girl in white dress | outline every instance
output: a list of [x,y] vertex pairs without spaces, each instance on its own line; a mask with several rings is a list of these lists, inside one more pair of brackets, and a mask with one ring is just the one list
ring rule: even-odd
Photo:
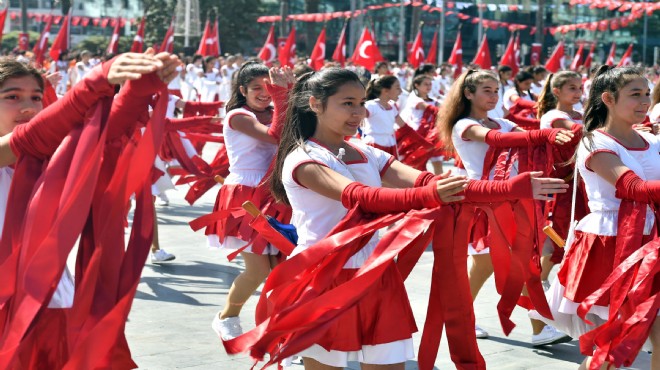
[[367,101],[364,106],[367,110],[367,116],[363,124],[362,141],[366,144],[382,150],[398,158],[396,149],[395,126],[402,127],[406,124],[399,115],[399,110],[395,103],[402,91],[397,77],[390,75],[386,75],[370,81],[367,88]]
[[[647,265],[658,256],[657,246],[647,243],[657,235],[655,206],[660,200],[660,142],[655,135],[634,130],[633,126],[644,120],[651,102],[647,81],[636,68],[612,68],[604,65],[598,71],[592,85],[584,116],[586,133],[578,148],[576,165],[585,184],[590,213],[575,226],[574,240],[570,243],[559,272],[548,293],[549,302],[554,319],[554,325],[580,339],[582,351],[587,357],[579,369],[604,369],[612,365],[618,367],[631,364],[648,337],[652,346],[651,369],[660,369],[660,322],[655,320],[659,305],[645,302],[658,291],[650,288],[652,281],[646,280],[639,259],[630,261],[629,255],[641,253]],[[626,258],[634,269],[622,271]],[[614,283],[608,290],[607,279]]]

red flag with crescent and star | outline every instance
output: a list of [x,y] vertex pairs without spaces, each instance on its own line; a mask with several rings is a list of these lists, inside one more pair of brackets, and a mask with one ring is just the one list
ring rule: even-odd
[[173,18],[167,31],[159,49],[159,52],[166,52],[171,53],[173,52],[174,42],[174,18]]
[[69,17],[68,15],[63,18],[62,25],[53,43],[49,52],[50,57],[55,61],[59,60],[61,53],[69,49]]
[[117,21],[113,30],[113,33],[110,41],[106,51],[107,54],[116,54],[118,51],[119,44],[120,30],[121,22],[121,18],[117,18]]
[[142,18],[139,25],[131,47],[131,52],[141,53],[143,52],[145,24],[146,17],[142,17]]
[[343,68],[346,61],[346,38],[345,34],[346,30],[346,23],[345,23],[340,35],[337,46],[332,56],[332,59],[340,63]]
[[505,51],[500,60],[499,64],[504,66],[504,65],[508,66],[512,68],[512,75],[517,75],[519,68],[517,61],[516,63],[515,42],[515,38],[513,34],[510,37],[510,38]]
[[424,56],[422,36],[422,32],[421,28],[420,28],[413,43],[408,55],[408,61],[412,67],[416,68],[419,67],[422,62],[424,62]]
[[367,27],[365,27],[353,53],[352,60],[355,64],[362,66],[371,71],[373,71],[376,63],[385,60],[379,50],[371,33]]
[[463,55],[462,46],[462,38],[460,30],[458,31],[457,36],[450,56],[447,62],[455,67],[454,74],[455,79],[462,73],[463,66],[462,53]]
[[426,63],[430,64],[434,64],[437,62],[438,40],[438,33],[437,30],[434,34],[430,48],[428,54],[426,58]]
[[565,55],[565,51],[564,42],[560,41],[557,45],[552,54],[546,63],[545,68],[552,73],[555,73],[563,68],[562,63],[563,65],[563,60]]
[[590,68],[593,60],[593,56],[595,52],[596,43],[594,42],[591,46],[590,50],[583,64],[586,69]]
[[53,20],[54,17],[51,15],[47,15],[47,22],[42,32],[38,42],[34,46],[33,50],[35,61],[38,65],[42,65],[44,61],[45,52],[48,46],[48,41]]
[[326,45],[326,30],[327,29],[323,28],[319,36],[311,54],[311,60],[310,65],[314,70],[318,71],[324,66]]
[[266,41],[264,45],[258,55],[258,59],[259,58],[266,63],[271,63],[275,60],[277,55],[274,31],[274,25],[271,25]]
[[616,44],[614,41],[611,46],[609,54],[606,60],[605,64],[609,66],[614,66],[615,64],[614,60],[616,53]]
[[293,67],[295,63],[296,59],[296,40],[295,42],[296,34],[295,27],[292,26],[289,34],[279,56],[279,60],[282,67],[286,66]]
[[633,64],[632,59],[633,44],[629,44],[629,46],[625,52],[617,66],[618,67],[628,66]]
[[584,44],[580,44],[576,53],[573,58],[572,62],[569,68],[571,70],[576,71],[582,64],[582,55],[584,47]]
[[479,65],[483,69],[488,70],[491,68],[492,64],[487,37],[484,33],[483,40],[474,59],[472,63]]

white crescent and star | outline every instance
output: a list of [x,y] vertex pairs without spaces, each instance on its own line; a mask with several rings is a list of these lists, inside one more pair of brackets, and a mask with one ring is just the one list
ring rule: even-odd
[[269,62],[273,61],[275,58],[276,52],[275,45],[270,43],[265,46],[269,53],[268,57],[266,61]]
[[368,40],[363,42],[359,49],[359,56],[362,58],[368,59],[372,58],[370,56],[366,54],[366,49],[373,44],[373,42]]

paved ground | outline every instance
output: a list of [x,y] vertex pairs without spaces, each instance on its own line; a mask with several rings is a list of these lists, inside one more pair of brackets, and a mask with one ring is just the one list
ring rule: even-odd
[[[187,224],[189,220],[209,212],[217,193],[217,188],[208,193],[196,206],[190,207],[183,199],[186,190],[182,187],[178,192],[170,191],[170,206],[157,208],[162,247],[178,256],[172,263],[158,265],[146,264],[126,329],[133,356],[140,368],[157,370],[182,368],[234,370],[250,368],[252,363],[247,356],[227,356],[217,337],[210,327],[211,320],[224,302],[232,280],[243,268],[240,258],[231,263],[217,250],[209,250],[205,245],[205,238],[202,233],[193,233]],[[495,311],[498,296],[491,279],[483,289],[475,305],[477,322],[491,334],[491,338],[479,341],[480,349],[490,369],[514,370],[531,369],[553,370],[576,369],[582,360],[577,341],[536,350],[530,346],[531,328],[525,311],[516,308],[512,319],[519,325],[508,338],[502,334]],[[407,281],[408,292],[419,328],[423,328],[433,256],[427,251]],[[436,364],[437,369],[453,369],[444,338]],[[246,305],[242,316],[245,328],[254,327],[253,313],[257,298],[253,297]],[[631,369],[649,369],[649,354],[642,353]],[[417,369],[417,361],[409,361],[406,365],[407,370]],[[414,338],[417,347],[421,337],[418,333]],[[360,369],[356,362],[349,368]],[[303,369],[298,364],[290,369]]]

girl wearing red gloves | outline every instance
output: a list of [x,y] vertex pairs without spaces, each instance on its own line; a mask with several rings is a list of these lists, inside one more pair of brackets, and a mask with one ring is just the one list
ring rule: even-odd
[[[495,150],[518,147],[530,147],[544,145],[549,142],[560,145],[570,142],[573,135],[570,131],[556,129],[544,130],[524,131],[508,120],[500,118],[489,118],[488,112],[496,107],[499,97],[499,83],[496,76],[486,71],[469,70],[458,78],[445,100],[442,110],[438,115],[438,125],[447,142],[451,142],[464,165],[470,179],[494,180],[502,180],[517,173],[517,163],[510,166],[510,173],[496,173],[496,169],[491,160],[498,157],[489,155]],[[483,240],[486,235],[486,224],[477,222],[475,226],[481,226],[481,230],[475,230],[473,243],[468,247],[472,263],[469,271],[470,289],[474,300],[484,283],[493,273],[493,265],[489,251]],[[532,341],[534,345],[547,344],[568,339],[565,335],[538,321],[533,321],[533,336]],[[476,325],[477,338],[488,338],[488,333]],[[512,161],[504,152],[497,162]]]
[[[210,247],[221,247],[241,254],[245,262],[246,268],[234,281],[228,295],[225,307],[213,320],[212,327],[224,341],[242,334],[239,316],[242,306],[264,280],[277,262],[278,250],[266,242],[249,224],[252,218],[246,216],[241,207],[244,202],[251,201],[265,214],[276,218],[282,222],[288,223],[291,209],[280,204],[276,204],[265,187],[261,184],[276,153],[280,129],[278,117],[286,105],[287,85],[296,81],[289,69],[280,70],[274,69],[270,72],[273,85],[268,82],[269,69],[260,62],[247,62],[237,73],[231,99],[227,104],[227,115],[224,120],[223,131],[226,149],[230,165],[229,174],[219,192],[214,208],[216,214],[232,212],[207,228],[206,232]],[[270,106],[274,101],[275,110]]]
[[577,150],[577,167],[585,185],[590,212],[576,226],[573,242],[569,245],[557,278],[553,283],[548,294],[555,325],[575,337],[580,337],[581,351],[588,356],[579,369],[591,369],[630,366],[648,337],[653,348],[651,369],[660,368],[660,322],[655,320],[660,306],[657,296],[658,290],[654,283],[658,256],[657,231],[657,204],[660,200],[660,142],[655,135],[634,130],[633,126],[643,121],[651,103],[647,81],[636,68],[614,68],[602,66],[594,79],[584,115],[584,121],[587,131]]
[[[341,233],[350,209],[356,208],[362,213],[382,214],[407,212],[413,209],[436,208],[445,203],[471,199],[488,185],[480,181],[469,182],[463,177],[436,176],[407,167],[383,151],[363,144],[345,142],[345,137],[354,135],[365,116],[365,90],[356,74],[345,69],[331,68],[317,73],[312,72],[302,76],[293,88],[270,187],[276,198],[291,205],[293,212],[292,223],[296,226],[299,238],[292,257],[277,267],[269,277],[260,300],[295,300],[290,304],[268,304],[269,316],[257,318],[258,329],[223,344],[230,354],[249,350],[256,359],[269,352],[271,364],[294,354],[302,355],[306,369],[335,369],[347,366],[347,361],[358,361],[367,365],[363,368],[403,370],[405,361],[415,357],[411,334],[417,330],[400,273],[392,259],[378,253],[378,236],[367,237],[358,245],[346,250],[341,236],[324,238],[334,231]],[[336,298],[354,300],[349,304],[321,297],[306,303],[307,296],[335,293],[367,276],[373,277],[374,283],[350,291],[348,295]],[[523,191],[526,197],[565,191],[561,181],[532,178],[533,191]],[[513,181],[502,181],[497,198],[511,193],[516,186],[530,187],[530,176],[520,176]],[[371,272],[357,273],[365,264],[379,259],[382,268],[376,278]],[[313,258],[335,241],[340,244],[329,249],[316,266]],[[272,284],[292,291],[267,294]],[[306,271],[290,279],[282,277],[302,268]],[[300,300],[296,299],[297,289],[303,289]],[[382,188],[383,183],[403,189]],[[292,330],[278,331],[282,324]],[[323,307],[327,302],[331,306],[328,312]]]
[[[574,106],[581,101],[583,91],[581,74],[571,71],[561,71],[547,77],[544,87],[541,91],[538,100],[537,116],[540,120],[540,129],[556,128],[582,131],[582,112],[574,110]],[[572,184],[573,166],[561,163],[569,162],[574,154],[575,150],[571,148],[561,148],[567,150],[556,150],[557,160],[552,176],[565,179],[571,186],[570,191],[557,197],[554,201],[546,205],[552,208],[550,220],[554,229],[563,239],[567,237],[570,219]],[[542,268],[541,278],[545,289],[549,288],[548,277],[554,265],[560,263],[565,250],[554,244],[551,239],[547,238],[544,243],[543,254],[541,258]],[[580,195],[577,199],[576,210],[576,220],[582,218],[586,213],[586,206],[581,190]]]

